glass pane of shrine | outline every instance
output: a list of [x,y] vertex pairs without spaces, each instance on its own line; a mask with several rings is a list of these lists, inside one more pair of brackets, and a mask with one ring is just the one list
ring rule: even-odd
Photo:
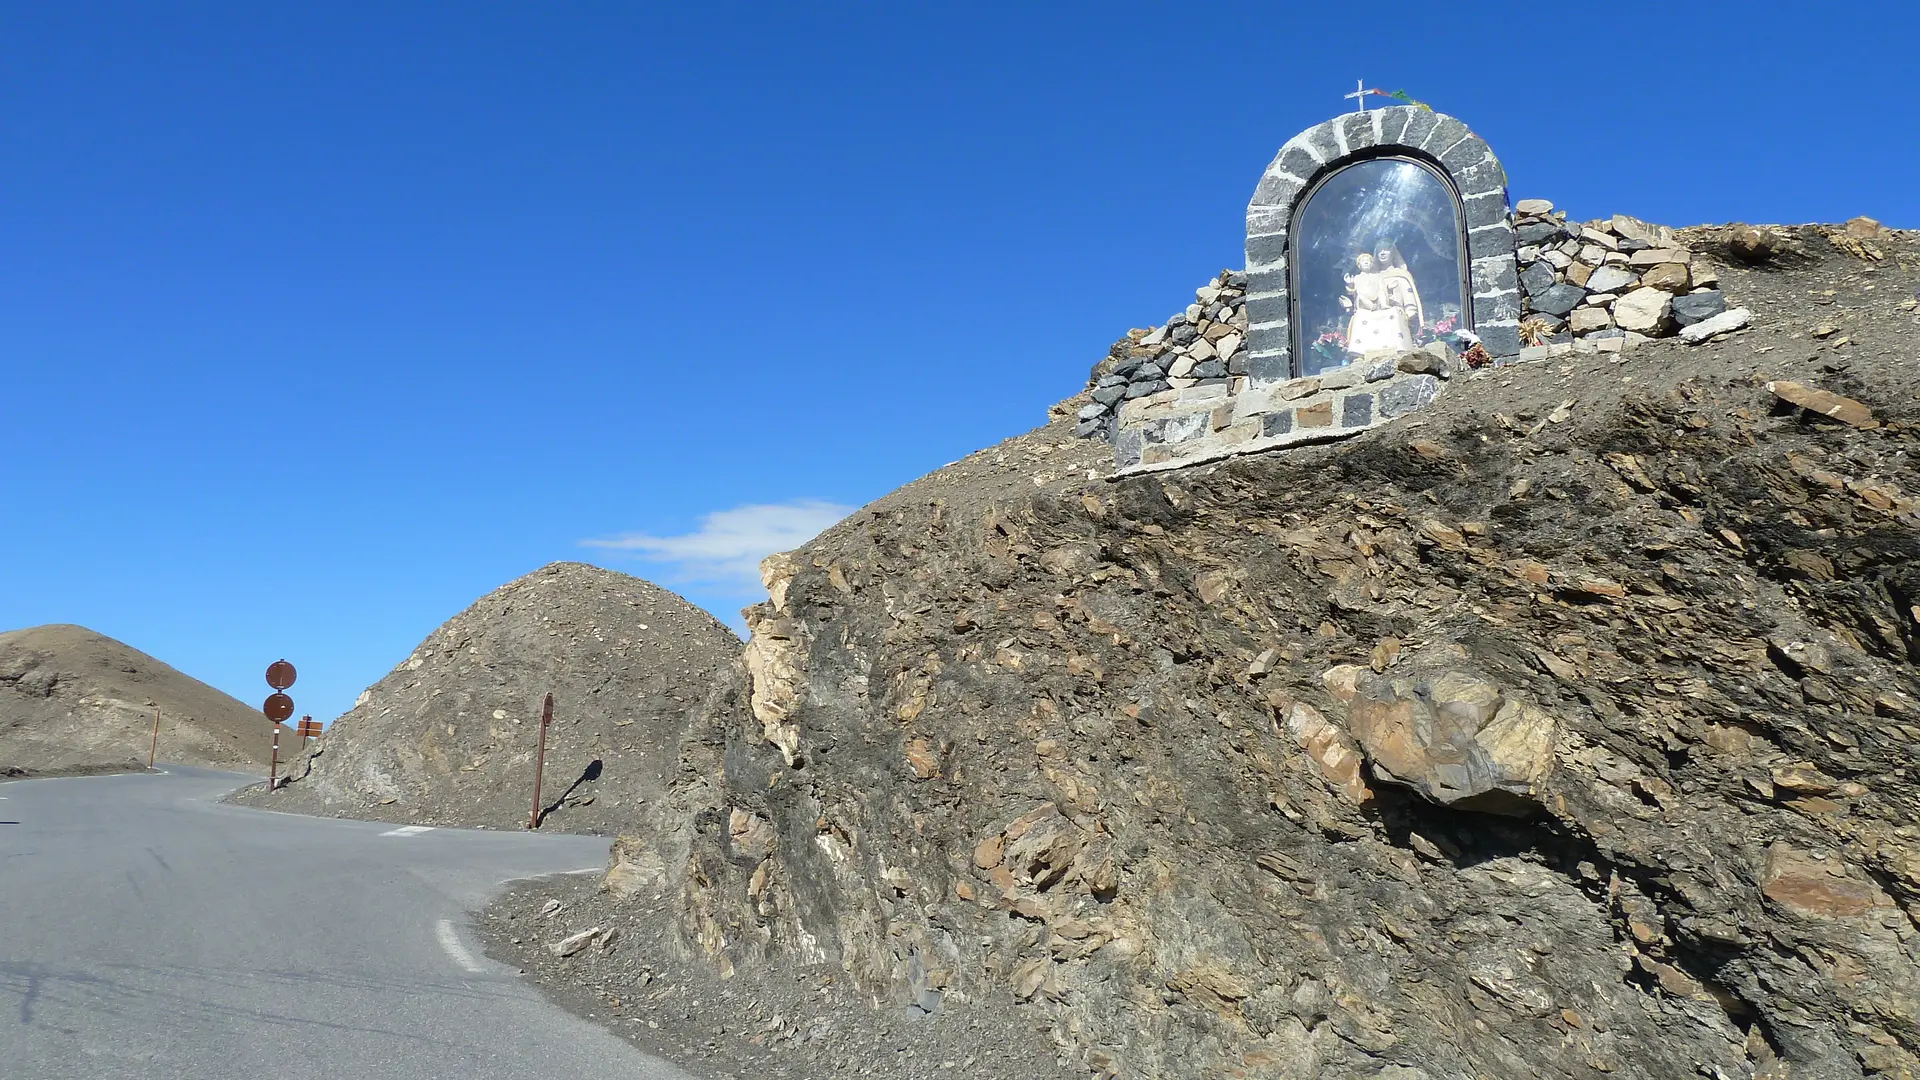
[[1314,188],[1297,210],[1292,231],[1295,361],[1298,375],[1310,375],[1346,365],[1373,351],[1401,351],[1442,339],[1460,352],[1455,333],[1469,328],[1463,315],[1464,249],[1459,201],[1450,183],[1426,164],[1403,158],[1379,157],[1343,167]]

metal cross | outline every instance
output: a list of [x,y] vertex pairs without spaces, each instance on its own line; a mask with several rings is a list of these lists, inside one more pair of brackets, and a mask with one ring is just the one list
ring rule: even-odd
[[1356,92],[1343,96],[1347,98],[1357,99],[1358,112],[1367,112],[1366,99],[1369,93],[1364,84],[1364,80],[1358,80]]

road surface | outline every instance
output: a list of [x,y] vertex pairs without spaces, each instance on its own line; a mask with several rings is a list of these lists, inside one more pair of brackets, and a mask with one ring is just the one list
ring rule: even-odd
[[604,867],[608,842],[591,837],[439,829],[415,831],[386,824],[300,817],[219,804],[218,796],[256,778],[170,766],[162,773],[0,783],[0,1076],[30,1080],[149,1078],[208,1080],[340,1080],[344,1078],[498,1080],[692,1080],[687,1074],[548,1003],[513,971],[483,957],[464,917],[507,879]]

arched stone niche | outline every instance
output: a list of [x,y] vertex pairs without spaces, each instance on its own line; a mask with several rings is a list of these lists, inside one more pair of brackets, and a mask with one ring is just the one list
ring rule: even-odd
[[[1344,329],[1329,320],[1327,291],[1339,277],[1313,249],[1314,209],[1322,198],[1380,210],[1360,188],[1398,182],[1407,194],[1400,215],[1425,216],[1419,224],[1423,239],[1409,264],[1432,299],[1435,314],[1457,305],[1457,329],[1470,330],[1496,360],[1519,354],[1520,291],[1504,170],[1490,148],[1458,119],[1410,105],[1348,114],[1305,131],[1283,146],[1260,180],[1247,212],[1248,333],[1250,387],[1287,380],[1347,364],[1326,353],[1330,343],[1321,340],[1327,328]],[[1349,224],[1351,238],[1368,248],[1395,236],[1393,228],[1360,222]],[[1449,286],[1443,247],[1457,244],[1456,280]],[[1438,225],[1443,200],[1454,216],[1450,233]]]

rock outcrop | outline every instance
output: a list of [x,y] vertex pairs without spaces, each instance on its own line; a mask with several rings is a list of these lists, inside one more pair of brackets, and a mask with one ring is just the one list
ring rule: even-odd
[[1920,1064],[1920,791],[1909,759],[1920,729],[1920,358],[1912,348],[1920,250],[1908,235],[1879,235],[1871,262],[1816,233],[1772,232],[1793,273],[1715,267],[1762,316],[1754,329],[1698,345],[1650,339],[1628,357],[1590,353],[1469,373],[1423,414],[1333,445],[1109,482],[1088,479],[1070,417],[901,489],[765,569],[771,599],[748,614],[754,639],[689,728],[672,797],[679,824],[623,839],[612,887],[678,893],[679,941],[715,968],[828,965],[901,1008],[933,1013],[980,1000],[1018,1004],[1095,1076],[1324,1078],[1912,1076]]
[[312,755],[288,767],[294,782],[277,792],[248,791],[241,800],[284,810],[424,823],[509,828],[525,826],[531,810],[533,765],[543,699],[550,692],[556,702],[546,758],[543,829],[604,833],[648,814],[672,775],[689,714],[711,686],[716,671],[737,658],[741,643],[726,627],[679,596],[635,577],[584,564],[556,563],[500,587],[442,625],[330,727]]
[[[219,768],[265,771],[269,759],[272,728],[258,710],[182,673],[155,658],[87,628],[70,625],[50,625],[0,633],[0,776],[40,775],[144,769],[154,744],[155,712],[159,712],[158,758],[162,761]],[[282,747],[292,747],[297,742],[283,726]]]

